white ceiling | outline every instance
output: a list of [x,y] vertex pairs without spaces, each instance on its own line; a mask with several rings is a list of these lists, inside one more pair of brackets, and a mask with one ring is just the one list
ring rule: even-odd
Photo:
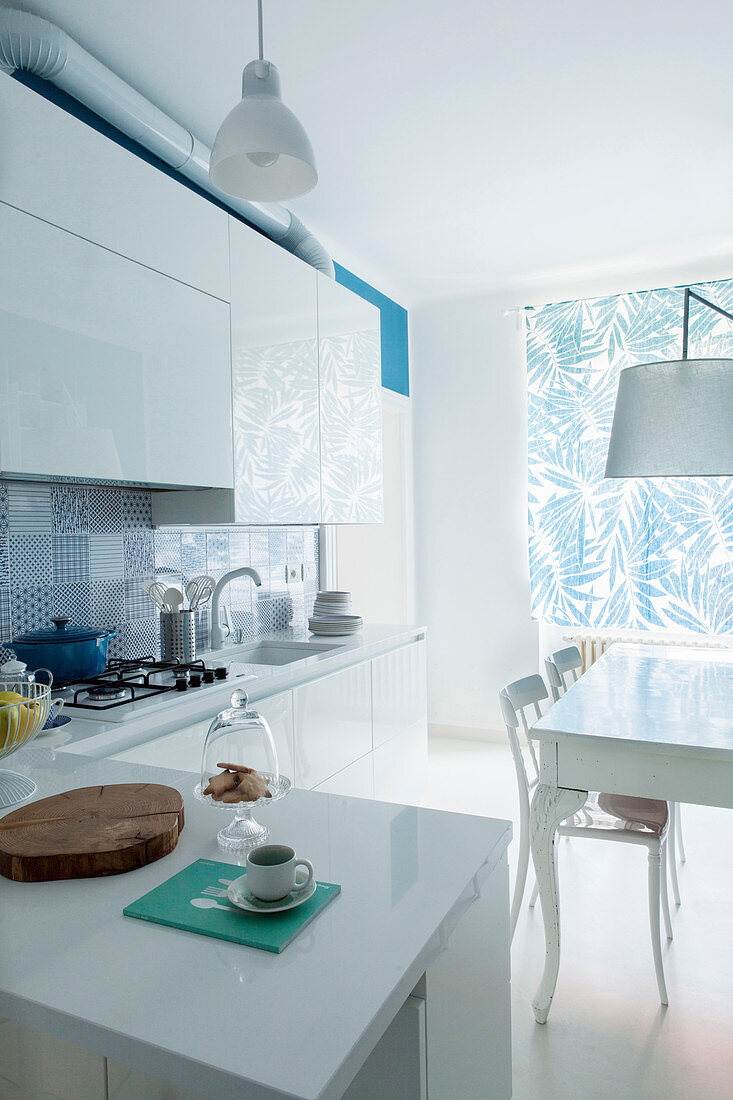
[[[564,274],[717,255],[733,246],[733,66],[731,59],[733,8],[729,0],[615,0],[513,0],[265,0],[265,54],[280,67],[285,100],[311,135],[321,178],[315,192],[289,204],[341,262],[408,303],[423,296],[478,288],[525,287]],[[79,42],[204,140],[212,142],[219,123],[239,97],[242,66],[256,54],[256,0],[18,0],[13,4],[55,20]]]

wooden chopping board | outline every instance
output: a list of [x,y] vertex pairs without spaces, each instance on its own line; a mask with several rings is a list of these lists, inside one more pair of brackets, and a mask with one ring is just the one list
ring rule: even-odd
[[33,802],[0,819],[0,874],[15,881],[33,882],[120,874],[158,860],[175,849],[184,822],[183,801],[179,792],[168,786],[150,783],[96,786],[76,789]]

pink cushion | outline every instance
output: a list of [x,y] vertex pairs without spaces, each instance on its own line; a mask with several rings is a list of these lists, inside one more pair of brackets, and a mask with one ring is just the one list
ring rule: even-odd
[[668,807],[666,801],[615,794],[601,793],[598,797],[598,805],[605,812],[626,822],[643,826],[651,831],[656,835],[661,835],[667,823],[668,817]]

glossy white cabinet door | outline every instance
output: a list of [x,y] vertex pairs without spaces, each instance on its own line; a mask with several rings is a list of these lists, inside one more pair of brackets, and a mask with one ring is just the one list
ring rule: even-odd
[[373,754],[374,796],[377,800],[415,806],[420,805],[425,797],[428,774],[428,753],[426,732],[417,728],[406,731],[377,748]]
[[296,785],[310,790],[371,751],[371,670],[368,662],[294,689],[295,772]]
[[[204,740],[211,722],[207,720],[196,723],[154,740],[146,742],[110,757],[111,759],[190,772],[195,774],[200,772]],[[278,755],[278,765],[281,772],[292,779],[293,775],[293,704],[291,692],[284,692],[256,702],[252,706],[268,721]]]
[[427,741],[427,692],[426,643],[423,639],[372,660],[373,744],[375,749],[391,739],[411,731],[418,733]]
[[323,275],[318,276],[318,286],[322,523],[375,523],[383,520],[380,339],[378,309]]
[[373,799],[375,795],[373,760],[372,753],[368,754],[351,764],[314,788],[318,791],[352,797]]
[[227,213],[7,75],[0,73],[0,146],[3,152],[0,174],[0,200],[127,257],[228,301],[229,293]]
[[0,271],[0,470],[8,474],[106,479],[159,485],[232,486],[229,305],[10,207],[0,203],[0,237],[4,259]]
[[104,1057],[82,1049],[70,1043],[47,1035],[10,1020],[0,1018],[0,1099],[5,1100],[106,1100],[106,1070]]
[[230,222],[231,303],[235,493],[234,520],[241,523],[318,523],[320,514],[319,413],[316,276],[314,269],[231,217]]

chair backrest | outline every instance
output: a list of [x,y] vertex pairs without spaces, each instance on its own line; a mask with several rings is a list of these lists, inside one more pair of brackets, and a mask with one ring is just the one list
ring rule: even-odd
[[528,735],[530,727],[541,715],[540,702],[548,698],[548,693],[542,677],[536,674],[515,681],[501,689],[499,697],[520,788],[527,794],[537,784],[539,777],[539,770],[533,742]]
[[558,651],[546,658],[545,663],[548,679],[552,693],[553,701],[557,701],[568,688],[567,676],[571,675],[574,683],[578,678],[578,671],[583,669],[583,660],[579,650],[576,646],[571,646]]

